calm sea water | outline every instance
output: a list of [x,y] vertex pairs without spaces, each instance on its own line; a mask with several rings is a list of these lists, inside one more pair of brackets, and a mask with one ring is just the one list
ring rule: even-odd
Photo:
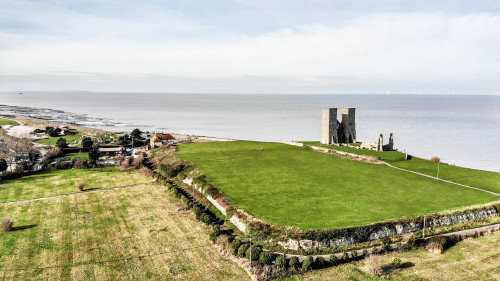
[[98,126],[105,129],[120,130],[130,130],[137,127],[141,129],[261,141],[298,140],[320,140],[321,111],[323,107],[356,107],[357,135],[358,141],[376,141],[379,132],[383,133],[386,143],[390,132],[394,133],[395,147],[417,156],[428,158],[438,156],[445,162],[462,166],[500,172],[500,96],[384,95],[290,95],[164,94],[132,93],[25,93],[21,95],[14,93],[0,93],[0,104],[56,109],[85,114],[100,118],[106,118],[121,122],[123,125],[112,127]]

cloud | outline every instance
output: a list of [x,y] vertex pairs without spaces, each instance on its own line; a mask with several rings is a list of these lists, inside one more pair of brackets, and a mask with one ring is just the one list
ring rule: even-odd
[[[71,28],[65,29],[64,34],[76,29],[78,34],[88,34],[80,37],[62,36],[63,40],[50,40],[58,37],[25,34],[1,30],[0,35],[0,75],[48,75],[52,77],[71,72],[94,72],[114,78],[108,81],[119,91],[122,84],[116,82],[116,73],[136,77],[147,74],[205,81],[251,81],[253,77],[259,77],[258,82],[270,87],[269,79],[278,84],[272,87],[277,91],[281,88],[290,91],[291,85],[308,85],[322,91],[350,90],[362,87],[378,91],[389,88],[406,89],[424,87],[446,88],[463,86],[470,88],[482,81],[495,80],[500,74],[498,67],[500,60],[500,16],[492,13],[460,14],[437,12],[401,12],[368,14],[333,24],[300,24],[255,35],[247,33],[218,34],[219,28],[188,20],[181,15],[168,12],[174,16],[162,23],[156,20],[130,21],[120,18],[79,15],[77,19],[85,19],[79,24],[70,21]],[[491,87],[480,86],[490,92],[500,93],[499,84],[484,82]],[[87,89],[85,81],[92,85],[86,77],[72,88]],[[161,18],[164,12],[153,13],[145,8],[154,20]],[[247,88],[239,88],[231,82],[231,91],[248,92]],[[228,86],[220,82],[220,90],[226,90]],[[161,82],[155,82],[155,89],[161,89]],[[217,90],[214,82],[210,82],[210,89]],[[347,79],[327,79],[323,77],[343,77]],[[143,88],[150,87],[143,81]],[[164,87],[169,88],[166,81]]]

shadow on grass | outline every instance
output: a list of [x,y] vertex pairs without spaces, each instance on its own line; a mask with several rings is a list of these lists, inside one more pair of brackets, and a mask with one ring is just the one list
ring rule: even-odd
[[37,226],[37,224],[29,224],[31,225],[17,226],[13,227],[12,230],[13,231],[19,231],[33,228]]
[[96,190],[102,189],[103,188],[95,187],[93,188],[86,188],[81,192],[84,192]]
[[381,269],[382,273],[381,275],[390,275],[397,272],[397,271],[413,267],[415,266],[415,264],[411,262],[405,262],[400,265],[400,266],[396,268],[391,265],[387,265],[382,267]]

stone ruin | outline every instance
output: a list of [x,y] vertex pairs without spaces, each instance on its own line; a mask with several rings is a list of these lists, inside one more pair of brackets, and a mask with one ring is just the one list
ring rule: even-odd
[[[355,108],[343,108],[341,113],[342,119],[340,123],[337,119],[337,108],[322,108],[322,115],[321,143],[329,145],[356,143],[356,137]],[[376,142],[363,142],[359,148],[381,151],[394,151],[393,134],[390,133],[388,144],[383,144],[383,135],[379,132],[378,141]]]
[[376,143],[372,142],[363,142],[360,147],[361,149],[365,149],[381,151],[394,151],[393,133],[390,133],[389,139],[389,143],[387,144],[383,144],[383,137],[382,133],[379,133],[377,142]]
[[340,123],[337,119],[337,108],[324,108],[322,111],[322,124],[321,139],[321,143],[329,145],[341,143],[356,143],[355,115],[355,108],[342,108],[342,120]]

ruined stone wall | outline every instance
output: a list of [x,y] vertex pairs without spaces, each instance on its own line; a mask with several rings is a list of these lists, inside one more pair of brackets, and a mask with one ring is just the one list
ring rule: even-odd
[[337,110],[336,108],[323,108],[322,113],[322,117],[321,140],[321,144],[330,144],[338,142],[338,137],[337,133],[338,133]]
[[342,111],[342,120],[341,124],[342,138],[339,142],[346,143],[352,143],[356,142],[356,138],[355,117],[355,108],[343,108]]

